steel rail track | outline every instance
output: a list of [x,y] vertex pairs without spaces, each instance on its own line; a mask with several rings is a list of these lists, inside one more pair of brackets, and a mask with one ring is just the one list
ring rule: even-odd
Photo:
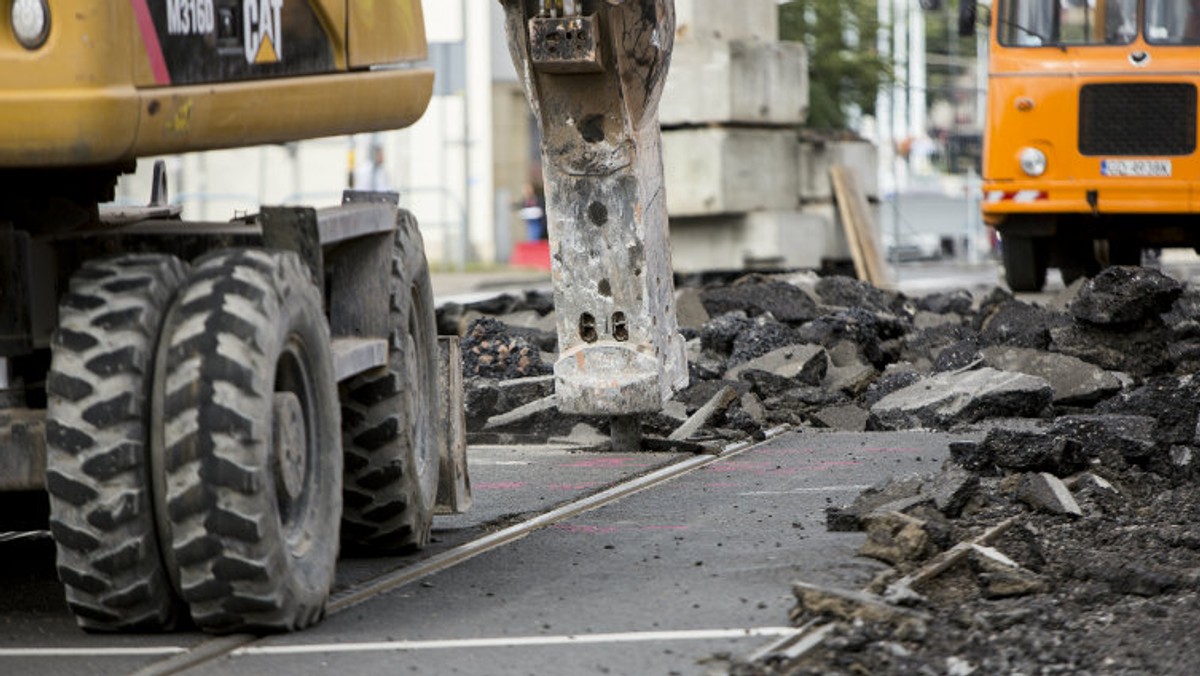
[[[735,457],[784,433],[789,428],[783,426],[768,431],[762,442],[734,444],[715,454],[694,456],[622,482],[603,490],[453,548],[417,563],[384,573],[358,585],[334,594],[327,605],[327,617],[335,615],[401,587],[446,570],[487,552],[517,541],[537,531],[660,485],[723,460]],[[172,676],[226,656],[261,639],[259,635],[235,634],[210,639],[182,653],[176,654],[134,672],[133,676]]]

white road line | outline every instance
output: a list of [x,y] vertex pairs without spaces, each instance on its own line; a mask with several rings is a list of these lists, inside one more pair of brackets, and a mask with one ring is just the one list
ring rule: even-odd
[[165,656],[186,653],[190,648],[177,646],[163,646],[159,647],[96,648],[69,648],[57,647],[35,648],[12,648],[0,649],[0,658],[35,657],[120,657],[143,656]]
[[691,630],[540,636],[412,641],[399,641],[295,645],[268,645],[243,647],[232,652],[231,656],[259,656],[325,653],[347,653],[482,648],[531,647],[595,644],[707,640],[788,636],[796,631],[791,627],[762,627],[744,629]]
[[756,491],[739,493],[739,496],[765,496],[788,495],[829,492],[854,491],[860,491],[871,487],[869,485],[842,485],[838,486],[826,486],[799,488],[777,491]]
[[[683,641],[775,637],[788,635],[796,631],[791,627],[762,627],[743,629],[692,630],[513,637],[350,643],[248,646],[231,651],[233,656],[296,655],[302,654],[436,650],[438,649],[526,647],[667,641]],[[0,649],[0,658],[72,657],[83,658],[155,656],[169,656],[187,652],[189,648],[177,646],[156,647],[100,648],[18,648]]]

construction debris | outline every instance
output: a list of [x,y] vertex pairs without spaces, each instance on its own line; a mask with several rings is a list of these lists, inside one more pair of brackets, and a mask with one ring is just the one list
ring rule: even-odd
[[[941,429],[961,434],[943,471],[928,476],[900,477],[866,492],[851,505],[830,507],[826,516],[829,530],[866,532],[863,552],[892,566],[860,596],[799,586],[794,621],[824,623],[805,651],[784,652],[787,660],[734,665],[732,674],[1093,673],[1191,674],[1200,662],[1200,644],[1190,636],[1200,617],[1200,491],[1196,478],[1200,445],[1200,289],[1140,268],[1113,268],[1072,288],[1067,299],[1043,306],[1018,301],[1001,289],[979,299],[955,290],[913,299],[847,278],[746,276],[742,281],[690,290],[694,323],[685,325],[692,383],[657,415],[644,417],[648,448],[701,450],[695,440],[748,441],[783,423],[798,429]],[[543,410],[517,422],[513,412],[553,394],[543,369],[554,357],[528,330],[509,327],[533,319],[527,299],[508,297],[463,330],[469,432],[475,441],[500,433],[527,439],[562,437],[584,423],[594,436],[606,423]],[[914,609],[928,616],[919,632],[876,617],[906,617]],[[482,309],[477,305],[441,313],[442,326]],[[666,440],[690,437],[692,446]]]

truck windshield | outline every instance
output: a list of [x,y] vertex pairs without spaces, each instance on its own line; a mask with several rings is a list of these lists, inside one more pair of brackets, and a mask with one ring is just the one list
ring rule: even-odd
[[[999,24],[999,40],[1002,45],[1024,47],[1056,46],[1121,45],[1131,43],[1137,36],[1137,0],[1008,0],[1003,2],[997,15]],[[1191,0],[1159,0],[1165,3]]]
[[1154,44],[1185,44],[1200,45],[1200,0],[1147,0],[1145,12],[1145,33],[1147,42]]

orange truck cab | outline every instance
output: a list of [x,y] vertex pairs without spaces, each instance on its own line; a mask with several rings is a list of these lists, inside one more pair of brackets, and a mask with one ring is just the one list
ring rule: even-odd
[[1041,290],[1048,266],[1059,267],[1067,283],[1106,264],[1138,264],[1143,248],[1200,246],[1200,156],[1197,152],[1197,88],[1200,83],[1200,0],[995,0],[991,12],[987,126],[985,131],[983,217],[999,231],[1008,284],[1015,291]]

